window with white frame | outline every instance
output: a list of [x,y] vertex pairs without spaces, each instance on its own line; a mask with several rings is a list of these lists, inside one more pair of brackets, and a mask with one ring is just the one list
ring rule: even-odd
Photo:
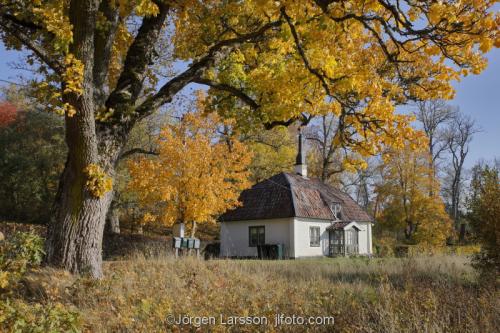
[[310,247],[319,247],[320,245],[320,227],[310,227]]

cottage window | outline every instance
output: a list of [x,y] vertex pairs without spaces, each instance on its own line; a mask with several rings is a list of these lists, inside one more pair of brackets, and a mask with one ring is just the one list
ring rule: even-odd
[[310,247],[319,247],[320,245],[320,227],[310,227]]
[[330,206],[330,208],[335,218],[335,220],[339,221],[342,219],[342,215],[341,212],[342,208],[340,204],[339,203],[335,203]]
[[251,247],[255,247],[259,245],[264,245],[265,243],[265,227],[263,226],[250,226],[249,229],[249,246]]

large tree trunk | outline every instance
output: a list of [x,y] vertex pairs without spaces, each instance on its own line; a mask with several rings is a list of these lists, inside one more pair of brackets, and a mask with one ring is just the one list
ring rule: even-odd
[[99,198],[95,197],[86,190],[84,174],[73,167],[69,161],[65,168],[56,200],[53,221],[49,226],[46,245],[46,260],[48,264],[68,270],[73,273],[85,273],[95,278],[102,278],[102,239],[106,215],[111,199],[112,191]]
[[[73,107],[75,111],[73,115],[67,113],[65,117],[66,133],[66,141],[68,148],[68,155],[64,171],[61,178],[52,216],[48,229],[46,244],[46,262],[50,265],[66,269],[73,273],[85,273],[95,278],[102,278],[102,241],[106,215],[113,195],[113,191],[97,193],[88,187],[89,176],[85,169],[91,165],[96,165],[109,177],[114,178],[114,167],[121,147],[116,143],[125,141],[118,125],[113,128],[114,132],[102,125],[96,125],[95,112],[98,107],[95,100],[93,76],[94,60],[94,37],[97,8],[99,4],[99,0],[74,0],[70,2],[69,18],[73,28],[73,42],[70,46],[70,52],[84,66],[79,89],[66,91],[67,87],[63,86],[63,101]],[[73,80],[81,79],[75,76]]]
[[[52,220],[49,226],[46,244],[46,261],[50,265],[66,269],[73,273],[86,273],[95,278],[102,278],[102,242],[106,218],[113,196],[113,191],[108,191],[101,196],[97,196],[89,190],[86,183],[88,178],[84,168],[91,163],[99,165],[108,177],[114,178],[114,168],[121,146],[116,142],[124,142],[120,140],[105,139],[103,135],[95,135],[98,145],[96,145],[97,151],[94,158],[88,160],[82,156],[95,154],[76,154],[74,149],[70,149],[67,162],[59,185],[59,189],[56,198]],[[70,118],[67,122],[67,140],[72,141],[69,147],[82,147],[77,144],[79,136],[72,131],[74,124],[79,122]]]

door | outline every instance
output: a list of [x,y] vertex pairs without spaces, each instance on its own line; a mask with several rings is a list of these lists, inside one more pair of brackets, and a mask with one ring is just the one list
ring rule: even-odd
[[346,237],[345,250],[347,255],[356,254],[360,253],[359,252],[359,232],[357,228],[353,227],[353,228],[346,230],[345,231]]

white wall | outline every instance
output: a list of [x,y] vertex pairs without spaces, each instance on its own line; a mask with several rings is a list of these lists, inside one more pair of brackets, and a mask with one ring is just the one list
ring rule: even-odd
[[[223,257],[257,257],[257,247],[249,247],[249,226],[265,226],[265,240],[266,244],[285,244],[285,257],[297,258],[304,257],[325,256],[329,254],[328,244],[329,240],[328,231],[325,229],[332,223],[328,220],[304,218],[284,218],[282,219],[256,220],[244,221],[221,222],[220,234],[221,250],[220,255]],[[371,223],[367,222],[356,222],[360,229],[359,234],[359,254],[372,254]],[[316,226],[320,227],[320,247],[310,247],[309,227]]]
[[239,221],[221,222],[220,231],[220,236],[221,250],[220,255],[223,257],[257,257],[257,247],[249,247],[249,226],[265,226],[265,244],[285,244],[284,252],[285,257],[290,257],[293,251],[290,247],[290,236],[292,233],[291,228],[293,225],[293,218],[286,218],[282,219],[257,220],[245,221]]
[[[300,218],[296,217],[294,220],[293,227],[294,251],[293,256],[296,258],[304,257],[323,256],[328,255],[328,244],[329,238],[328,231],[325,230],[332,223],[328,220],[306,218]],[[309,227],[320,227],[320,247],[310,247],[310,234]]]

